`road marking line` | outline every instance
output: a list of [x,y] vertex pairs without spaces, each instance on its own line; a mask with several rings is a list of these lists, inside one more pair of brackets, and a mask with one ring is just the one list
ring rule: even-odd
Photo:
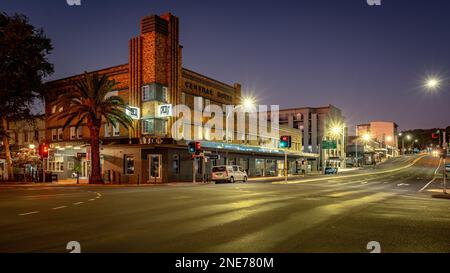
[[52,208],[53,210],[57,210],[65,208],[67,208],[67,206],[62,206],[58,207]]
[[[348,178],[361,176],[374,175],[388,173],[399,171],[410,167],[414,165],[420,160],[426,156],[427,155],[424,155],[416,159],[411,163],[407,165],[393,169],[389,170],[380,171],[357,174],[339,176],[339,179],[344,178]],[[326,180],[330,179],[330,177],[318,177],[320,178],[315,178],[304,180],[297,181],[279,182],[272,182],[272,184],[297,184],[317,181]]]
[[95,199],[90,199],[87,201],[95,201]]
[[34,212],[22,213],[24,214],[19,214],[19,216],[25,216],[39,213],[39,211],[32,211]]
[[439,164],[434,173],[434,176],[432,180],[428,182],[425,186],[418,191],[419,192],[421,192],[425,190],[429,185],[435,181],[437,177],[436,176],[437,173],[441,165],[442,159],[442,157],[439,162]]
[[78,202],[76,203],[72,204],[74,205],[79,205],[85,203],[83,202]]

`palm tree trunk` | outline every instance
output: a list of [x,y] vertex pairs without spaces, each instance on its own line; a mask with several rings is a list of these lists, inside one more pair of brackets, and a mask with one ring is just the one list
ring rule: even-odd
[[13,178],[13,168],[12,159],[11,155],[9,138],[7,133],[8,127],[7,117],[3,114],[1,119],[3,131],[6,133],[2,137],[3,145],[5,148],[6,167],[7,167],[8,180],[12,180]]
[[90,128],[91,146],[91,174],[89,180],[89,184],[103,184],[103,181],[101,176],[100,159],[100,141],[99,137],[100,130],[101,129],[94,126]]

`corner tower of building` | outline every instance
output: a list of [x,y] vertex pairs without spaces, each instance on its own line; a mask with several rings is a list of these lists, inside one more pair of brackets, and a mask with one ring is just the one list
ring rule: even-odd
[[[178,102],[182,68],[181,55],[182,48],[179,43],[179,19],[171,14],[167,13],[161,16],[155,15],[147,16],[141,19],[141,32],[139,36],[130,40],[129,45],[129,70],[130,88],[129,101],[130,105],[140,108],[142,117],[152,120],[152,124],[167,122],[168,124],[160,125],[169,128],[173,121],[170,117],[167,121],[156,120],[157,116],[155,112],[158,104],[166,103],[177,104]],[[130,137],[137,138],[141,137],[142,128],[140,122],[136,122],[134,128],[130,133]]]

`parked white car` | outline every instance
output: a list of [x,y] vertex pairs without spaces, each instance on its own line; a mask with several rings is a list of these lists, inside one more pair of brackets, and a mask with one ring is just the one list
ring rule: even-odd
[[445,168],[446,172],[450,172],[450,164],[446,164]]
[[212,168],[212,176],[211,174],[212,181],[217,182],[215,183],[221,182],[225,182],[234,183],[237,181],[247,182],[248,177],[246,171],[241,168],[240,166],[234,165],[223,165],[219,166],[216,166]]

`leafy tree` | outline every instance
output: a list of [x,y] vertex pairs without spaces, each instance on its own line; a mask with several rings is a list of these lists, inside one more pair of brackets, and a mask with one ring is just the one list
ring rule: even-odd
[[8,177],[12,179],[13,170],[9,139],[7,133],[10,121],[24,119],[30,116],[30,110],[34,102],[42,98],[44,88],[43,79],[53,72],[53,65],[48,62],[47,57],[50,52],[53,48],[50,39],[45,36],[42,29],[37,29],[28,22],[28,18],[23,15],[15,14],[9,15],[0,11],[0,122],[0,136],[3,142],[3,146],[5,150],[8,173]]
[[106,75],[100,76],[96,73],[91,74],[85,73],[83,77],[75,82],[75,90],[60,95],[57,100],[56,104],[58,108],[63,107],[64,111],[58,113],[51,117],[60,120],[65,120],[63,127],[64,128],[74,124],[77,129],[82,123],[86,123],[90,133],[91,156],[92,168],[89,183],[94,184],[103,183],[100,168],[100,131],[103,121],[110,125],[115,126],[119,123],[126,128],[132,127],[132,120],[126,113],[127,105],[121,97],[115,96],[106,96],[115,86],[116,82],[108,79]]

